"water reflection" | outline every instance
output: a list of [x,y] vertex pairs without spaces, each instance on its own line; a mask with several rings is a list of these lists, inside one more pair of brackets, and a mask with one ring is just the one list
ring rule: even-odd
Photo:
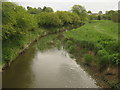
[[35,53],[35,49],[34,48],[30,48],[28,51],[18,57],[15,62],[11,65],[11,67],[6,70],[6,71],[2,73],[2,84],[3,86],[1,87],[5,88],[3,87],[8,88],[20,88],[29,87],[31,85],[33,78],[34,80],[34,75],[31,70],[32,61],[34,57]]
[[[27,50],[24,54],[19,56],[16,60],[11,66],[11,67],[4,72],[3,73],[3,87],[8,88],[29,88],[27,87],[36,88],[87,88],[85,87],[93,88],[97,88],[96,84],[95,86],[95,81],[78,65],[74,59],[70,58],[69,54],[64,50],[62,48],[61,44],[59,40],[55,39],[55,37],[49,37],[49,39],[47,38],[42,39],[36,44],[32,47]],[[59,48],[55,48],[58,46],[59,46]]]

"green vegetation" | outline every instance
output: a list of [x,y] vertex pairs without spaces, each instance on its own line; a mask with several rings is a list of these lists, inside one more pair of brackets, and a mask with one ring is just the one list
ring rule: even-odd
[[[106,65],[112,65],[117,66],[120,62],[119,57],[118,59],[119,54],[118,51],[119,53],[118,46],[119,46],[118,43],[118,27],[116,27],[120,24],[116,23],[113,23],[115,22],[104,20],[100,20],[102,21],[92,21],[92,23],[89,23],[79,28],[75,29],[72,30],[65,33],[65,38],[69,39],[68,40],[67,42],[71,43],[72,42],[76,44],[78,48],[88,49],[86,50],[91,51],[93,51],[95,54],[95,58],[98,60],[92,60],[92,57],[89,55],[84,55],[86,61],[89,62],[96,62],[97,65],[101,65],[99,66],[102,67]],[[76,48],[73,44],[69,44],[69,47],[73,47]]]
[[94,60],[92,55],[88,54],[85,54],[84,57],[86,63],[89,64],[93,61],[91,60]]
[[120,17],[119,19],[120,15],[120,10],[115,10],[117,11],[111,10],[110,11],[106,11],[105,15],[104,13],[103,15],[102,11],[99,11],[99,12],[95,14],[90,11],[86,12],[89,14],[89,19],[92,20],[111,20],[115,22],[120,22]]
[[[43,9],[39,7],[40,8],[33,8],[28,6],[27,9],[27,10],[21,6],[16,5],[15,3],[7,2],[3,2],[2,5],[2,30],[3,48],[3,56],[2,61],[3,59],[3,64],[12,62],[12,61],[21,51],[22,50],[30,45],[30,43],[36,39],[37,38],[41,36],[43,36],[49,33],[56,32],[57,32],[64,29],[65,30],[67,26],[68,28],[80,25],[79,26],[86,22],[87,17],[82,16],[75,13],[76,12],[60,11],[54,12],[52,8],[44,6]],[[78,11],[83,9],[82,5],[81,7]],[[83,21],[81,17],[84,17],[84,19]],[[85,8],[84,11],[85,13]]]
[[[120,26],[120,20],[119,15],[120,17],[120,11],[112,11],[114,10],[107,11],[104,15],[100,10],[98,14],[94,14],[90,11],[87,12],[85,8],[80,5],[74,5],[71,10],[72,11],[58,11],[54,12],[54,11],[51,7],[47,7],[45,6],[42,8],[38,7],[38,8],[27,7],[27,10],[21,6],[16,5],[15,3],[7,2],[3,2],[2,5],[2,42],[3,40],[2,47],[3,51],[2,60],[2,64],[10,64],[18,55],[21,52],[28,47],[31,43],[39,38],[48,35],[50,36],[44,37],[42,40],[41,38],[40,42],[37,48],[43,51],[48,48],[49,48],[54,44],[56,44],[53,46],[58,46],[58,48],[61,48],[61,44],[65,44],[64,48],[68,50],[69,52],[70,53],[76,57],[79,56],[83,56],[84,59],[83,59],[86,64],[89,65],[95,64],[98,68],[109,67],[115,66],[116,68],[120,63],[120,61],[119,56],[120,56],[119,52],[118,33],[119,35],[118,28],[119,24]],[[109,82],[111,86],[112,87],[116,87],[116,82]],[[66,31],[67,32],[60,34],[56,34],[62,30]],[[73,28],[79,26],[79,28],[71,30],[72,31],[67,31],[65,30],[69,30]],[[55,33],[56,35],[50,35],[51,33],[52,34]]]
[[85,23],[88,19],[87,17],[88,15],[86,9],[80,5],[74,5],[72,8],[72,12],[73,12],[80,16],[81,21]]
[[16,4],[8,2],[3,2],[5,3],[2,3],[3,8],[2,9],[2,18],[3,16],[2,22],[3,26],[2,24],[2,30],[3,46],[3,60],[2,58],[3,62],[1,63],[6,63],[10,62],[17,56],[21,49],[25,48],[26,46],[27,45],[36,38],[37,38],[39,34],[40,35],[45,31],[38,29],[38,27],[36,21],[36,20],[33,15],[31,15],[28,13],[26,11],[23,7],[19,6],[16,5]]
[[[85,68],[88,67],[88,71],[90,70],[91,74],[96,76],[101,77],[100,79],[104,80],[112,89],[119,90],[120,86],[120,82],[118,80],[118,76],[117,78],[118,73],[117,69],[118,69],[120,62],[119,55],[120,57],[119,50],[119,42],[118,44],[119,39],[118,38],[119,34],[118,27],[120,24],[120,23],[116,23],[112,21],[108,20],[92,20],[91,23],[88,23],[83,26],[79,27],[81,28],[74,29],[70,31],[64,33],[65,40],[64,41],[66,42],[65,45],[64,44],[66,50],[70,53],[72,57],[76,59],[77,63],[79,63],[85,67]],[[114,71],[115,70],[117,71]]]

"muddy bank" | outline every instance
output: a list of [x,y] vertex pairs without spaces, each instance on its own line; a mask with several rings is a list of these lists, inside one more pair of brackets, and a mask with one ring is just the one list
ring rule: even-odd
[[[88,50],[83,50],[86,48],[79,48],[81,47],[76,44],[74,44],[72,50],[65,47],[67,49],[71,56],[72,57],[76,59],[77,63],[81,65],[85,70],[86,71],[95,79],[98,85],[99,86],[103,88],[109,88],[113,90],[119,90],[120,86],[120,82],[119,81],[120,79],[118,78],[119,76],[118,69],[119,71],[120,67],[114,66],[112,66],[108,67],[110,66],[100,67],[97,65],[96,66],[96,62],[89,63],[85,61],[85,59],[84,54],[88,54],[95,58],[96,60],[96,57],[94,53],[94,51]],[[66,43],[67,40],[71,40],[72,39],[68,39],[64,41],[66,42],[64,43]]]
[[79,58],[77,61],[90,75],[96,80],[98,85],[103,88],[113,88],[111,89],[119,90],[119,86],[120,88],[119,84],[118,80],[119,82],[118,77],[118,67],[110,67],[108,71],[108,68],[103,68],[103,69],[101,72],[99,68],[92,64],[88,65],[83,61],[79,61],[81,60]]

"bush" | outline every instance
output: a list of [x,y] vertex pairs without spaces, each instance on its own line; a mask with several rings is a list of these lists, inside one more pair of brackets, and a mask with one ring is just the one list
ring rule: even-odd
[[109,64],[110,60],[110,55],[106,54],[107,55],[104,55],[100,57],[101,56],[98,57],[99,59],[97,62],[100,67],[102,67],[106,65],[109,65],[110,63]]
[[6,47],[4,48],[3,49],[3,59],[2,57],[3,62],[10,62],[14,57],[15,59],[16,53],[12,53],[17,50],[14,48]]
[[97,53],[98,56],[101,56],[99,57],[109,54],[105,51],[107,50],[101,49],[103,50],[99,50]]
[[111,61],[110,60],[111,64],[116,65],[120,64],[119,54],[114,54],[110,55],[110,59]]
[[67,40],[67,44],[69,45],[73,45],[73,41],[69,40]]
[[63,25],[62,21],[61,21],[57,15],[52,12],[42,12],[44,13],[40,13],[37,17],[39,27],[43,26],[46,27],[57,27]]
[[14,36],[17,35],[15,36],[21,35],[21,36],[26,34],[26,32],[27,32],[34,29],[34,31],[37,27],[37,23],[36,20],[35,20],[33,15],[31,15],[28,13],[27,12],[22,6],[18,6],[13,3],[7,2],[3,2],[2,7],[3,5],[2,14],[3,12],[2,17],[3,17],[2,20],[3,18],[2,22],[3,26],[2,27],[3,31],[2,29],[3,34],[2,37],[3,35],[3,40],[6,39],[11,38],[9,37]]
[[95,49],[96,54],[99,50],[103,50],[104,49],[102,45],[100,44],[96,44]]
[[72,22],[72,21],[69,15],[68,16],[68,12],[64,11],[57,11],[55,14],[58,16],[62,23],[62,25],[67,25]]
[[92,55],[88,54],[85,54],[84,57],[86,63],[89,64],[94,60],[92,59],[94,59]]

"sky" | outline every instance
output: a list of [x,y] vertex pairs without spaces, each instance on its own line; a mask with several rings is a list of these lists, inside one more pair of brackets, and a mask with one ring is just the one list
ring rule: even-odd
[[63,10],[61,11],[66,11],[71,10],[72,6],[77,4],[77,5],[79,4],[85,7],[87,11],[90,10],[94,13],[96,13],[100,11],[104,11],[102,12],[105,13],[105,11],[112,10],[118,10],[118,3],[120,0],[9,0],[7,1],[18,2],[16,3],[25,7],[29,6],[38,8],[39,7],[43,8],[45,6],[52,7],[54,11],[60,10],[59,11]]

